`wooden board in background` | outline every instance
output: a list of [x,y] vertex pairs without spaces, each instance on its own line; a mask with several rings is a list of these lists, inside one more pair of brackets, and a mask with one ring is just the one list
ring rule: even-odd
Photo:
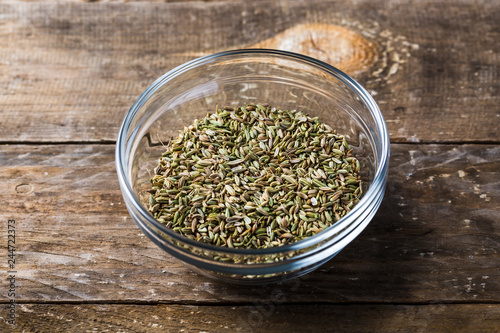
[[153,80],[174,67],[195,57],[223,50],[250,47],[287,48],[286,44],[297,45],[297,50],[340,66],[357,79],[373,94],[385,116],[393,142],[499,142],[500,106],[499,84],[500,62],[498,57],[500,33],[498,28],[500,5],[490,1],[429,2],[421,1],[404,4],[399,1],[366,1],[346,2],[299,1],[243,2],[128,3],[0,4],[0,106],[1,142],[113,142],[126,111]]

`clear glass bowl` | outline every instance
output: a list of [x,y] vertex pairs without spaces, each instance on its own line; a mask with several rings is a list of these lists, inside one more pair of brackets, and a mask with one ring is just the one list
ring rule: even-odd
[[[368,224],[376,213],[384,194],[389,162],[389,136],[383,117],[378,107],[367,91],[351,78],[334,67],[310,57],[283,51],[259,49],[248,49],[217,53],[190,61],[168,72],[153,83],[140,97],[131,108],[125,118],[118,135],[116,150],[116,164],[119,181],[125,202],[131,216],[142,231],[163,250],[187,264],[199,272],[225,280],[244,283],[257,283],[278,281],[299,276],[318,267],[333,257],[355,238]],[[154,219],[147,209],[148,192],[151,188],[150,179],[161,155],[166,150],[162,144],[177,136],[180,130],[218,107],[265,103],[286,110],[300,109],[330,126],[345,136],[362,166],[363,195],[359,203],[340,220],[320,233],[292,244],[261,250],[218,247],[189,239],[173,231]]]

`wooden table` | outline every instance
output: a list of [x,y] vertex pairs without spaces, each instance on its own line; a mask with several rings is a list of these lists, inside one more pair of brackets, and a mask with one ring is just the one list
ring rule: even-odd
[[[257,2],[83,3],[70,1],[0,4],[0,111],[1,254],[0,331],[5,332],[371,332],[500,332],[500,3],[493,1],[396,1],[371,0],[324,2],[303,0]],[[287,48],[317,57],[343,69],[368,89],[383,111],[391,137],[391,165],[386,195],[378,214],[364,232],[339,255],[308,276],[283,284],[255,287],[229,285],[197,275],[151,243],[134,224],[124,207],[114,166],[115,139],[123,117],[138,96],[158,76],[189,59],[222,50],[250,47]],[[15,264],[8,261],[9,219],[15,221]],[[12,308],[17,326],[8,325]]]

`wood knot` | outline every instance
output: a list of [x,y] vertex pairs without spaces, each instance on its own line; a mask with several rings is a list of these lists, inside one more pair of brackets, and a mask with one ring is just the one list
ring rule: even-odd
[[33,189],[32,185],[28,184],[18,184],[15,189],[17,193],[24,194],[30,193]]
[[268,48],[294,52],[306,55],[323,61],[345,72],[349,75],[355,75],[369,70],[377,59],[377,47],[375,43],[369,41],[357,33],[340,26],[325,24],[299,24],[280,33],[273,37],[253,45],[254,48]]

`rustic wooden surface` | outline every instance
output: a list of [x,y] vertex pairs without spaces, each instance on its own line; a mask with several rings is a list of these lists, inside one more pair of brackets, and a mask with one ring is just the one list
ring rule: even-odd
[[[211,332],[323,332],[500,332],[500,77],[500,4],[490,1],[362,1],[342,2],[271,1],[267,2],[91,3],[69,2],[0,4],[0,190],[2,228],[0,243],[4,250],[7,244],[7,219],[17,220],[16,284],[17,326],[7,325],[8,307],[7,252],[3,250],[1,259],[0,332],[154,332],[158,331]],[[392,142],[390,173],[384,203],[368,228],[338,256],[308,276],[286,283],[261,287],[245,287],[229,285],[197,275],[152,244],[133,223],[122,202],[114,165],[114,142],[124,114],[141,92],[159,75],[192,58],[217,51],[246,47],[289,48],[325,60],[349,73],[367,87],[380,106],[389,127]]]
[[351,3],[295,1],[275,2],[227,2],[154,4],[136,3],[125,4],[107,3],[87,4],[0,4],[0,80],[2,87],[0,106],[9,125],[2,128],[0,140],[4,142],[113,142],[125,111],[153,80],[171,68],[197,56],[222,50],[256,46],[278,47],[290,44],[309,54],[342,66],[372,92],[383,111],[393,142],[497,142],[500,98],[498,56],[500,51],[499,10],[495,1],[461,1],[439,2],[415,1],[407,5],[398,1],[365,1]]
[[[495,332],[491,329],[498,321],[498,306],[485,304],[477,305],[462,304],[450,305],[428,305],[424,306],[410,305],[315,305],[237,306],[207,306],[98,304],[94,305],[84,304],[60,306],[49,304],[20,305],[19,313],[19,331],[32,332],[35,326],[37,332],[54,332],[55,327],[60,332],[169,332],[218,332],[222,333],[243,332],[247,333],[288,332],[312,333],[321,332],[426,332]],[[1,329],[7,328],[5,324],[0,324]],[[307,323],[298,327],[297,322]]]

